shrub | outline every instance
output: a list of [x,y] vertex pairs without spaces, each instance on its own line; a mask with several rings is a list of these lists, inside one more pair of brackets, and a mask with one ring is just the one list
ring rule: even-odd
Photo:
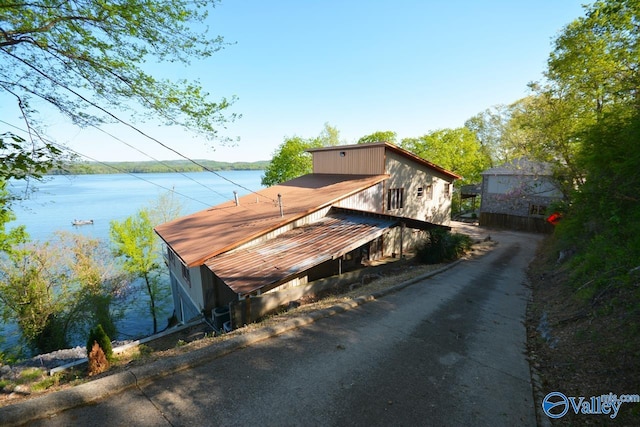
[[434,264],[454,260],[463,255],[471,246],[471,241],[470,237],[462,234],[454,233],[444,229],[437,228],[429,231],[428,238],[417,244],[417,257],[422,263],[429,264]]
[[93,344],[97,343],[102,350],[107,360],[111,360],[113,354],[112,347],[110,339],[105,332],[100,323],[96,327],[91,329],[89,335],[87,342],[87,354],[89,355],[93,348]]
[[100,346],[95,340],[91,350],[88,354],[88,372],[89,376],[97,375],[105,371],[109,368],[109,363],[105,354],[103,350]]

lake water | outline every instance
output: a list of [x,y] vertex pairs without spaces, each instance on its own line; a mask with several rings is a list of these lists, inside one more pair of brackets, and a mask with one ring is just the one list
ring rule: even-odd
[[[181,206],[183,214],[189,214],[233,199],[235,190],[240,196],[262,188],[260,182],[264,171],[227,171],[216,174],[209,172],[143,174],[127,174],[56,176],[48,177],[45,182],[34,184],[38,188],[27,200],[14,204],[13,209],[17,219],[8,226],[25,225],[32,240],[44,241],[49,239],[55,231],[62,230],[74,232],[105,240],[109,240],[109,223],[113,220],[122,220],[156,201],[160,195],[172,190]],[[121,334],[117,339],[139,338],[151,334],[153,329],[152,321],[147,311],[148,300],[145,295],[135,295],[128,301],[124,319],[117,324]],[[17,344],[19,337],[17,329],[14,325],[4,325],[1,331],[5,339],[0,348],[8,348]],[[158,328],[163,329],[172,310],[171,303],[168,299],[162,306],[163,311],[158,318]],[[24,193],[25,183],[13,183],[9,190],[18,193]],[[73,220],[93,220],[93,225],[73,226]]]

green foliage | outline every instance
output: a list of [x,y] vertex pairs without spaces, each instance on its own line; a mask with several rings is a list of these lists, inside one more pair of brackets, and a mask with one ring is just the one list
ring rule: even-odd
[[312,141],[305,140],[298,137],[293,137],[285,140],[277,149],[261,181],[262,185],[267,186],[272,186],[292,179],[312,172],[312,161],[311,154],[306,152],[308,149],[315,148]]
[[429,231],[428,238],[420,242],[417,246],[417,256],[420,262],[427,264],[435,264],[455,260],[461,256],[471,248],[471,240],[469,236],[457,233],[452,233],[446,229],[436,228]]
[[396,143],[397,137],[396,132],[390,131],[378,131],[368,135],[364,136],[359,139],[357,143],[360,144],[372,143],[387,142],[394,144]]
[[292,179],[312,172],[312,155],[307,150],[320,147],[338,145],[339,143],[339,131],[326,123],[324,129],[317,138],[305,139],[298,137],[286,138],[274,153],[272,160],[267,168],[261,182],[265,186],[272,186]]
[[221,114],[230,104],[226,99],[216,102],[208,101],[208,95],[199,84],[183,80],[173,81],[155,78],[145,72],[146,63],[152,61],[188,64],[190,59],[208,57],[225,45],[221,37],[212,39],[192,29],[204,28],[198,24],[205,20],[209,8],[216,2],[203,0],[150,1],[128,0],[117,2],[108,2],[84,0],[60,3],[49,0],[36,0],[29,2],[4,3],[1,7],[0,24],[0,43],[3,66],[0,70],[0,89],[14,97],[28,126],[32,127],[37,113],[30,103],[32,99],[45,101],[79,125],[90,125],[112,120],[121,121],[115,113],[125,110],[137,117],[142,111],[171,125],[177,124],[202,131],[210,136],[216,135],[216,126],[227,121]]
[[161,272],[159,243],[153,229],[153,225],[150,219],[150,212],[146,209],[141,209],[135,214],[122,221],[112,221],[110,225],[111,240],[114,246],[114,255],[122,259],[123,269],[135,278],[144,279],[145,289],[149,298],[149,312],[153,320],[153,332],[157,333],[157,317],[158,313],[157,302],[163,299],[168,295],[168,291],[161,281]]
[[459,128],[457,129],[444,129],[431,132],[419,138],[405,138],[401,143],[401,147],[424,159],[464,177],[459,185],[481,182],[480,173],[490,165],[490,159],[482,149],[480,142],[472,131],[467,128]]
[[0,258],[0,314],[3,320],[15,322],[19,327],[22,335],[31,346],[42,352],[47,352],[66,347],[73,334],[84,334],[89,324],[99,320],[110,326],[110,330],[115,334],[114,314],[111,310],[112,298],[120,292],[122,282],[110,261],[111,257],[105,246],[97,240],[69,233],[59,233],[52,241],[21,244]]
[[598,1],[586,8],[586,15],[567,26],[557,39],[549,63],[550,92],[572,104],[572,120],[579,122],[579,132],[573,132],[578,146],[572,160],[583,172],[584,178],[576,188],[565,216],[556,229],[559,249],[576,251],[570,261],[571,273],[570,282],[577,296],[589,302],[595,313],[615,312],[614,307],[622,308],[630,319],[640,314],[640,293],[637,289],[640,253],[640,199],[638,191],[640,187],[640,152],[637,147],[640,133],[640,100],[637,89],[640,83],[640,34],[638,27],[640,20],[640,3],[636,0]]
[[111,341],[109,337],[104,330],[101,324],[99,324],[90,330],[87,340],[87,346],[86,344],[87,354],[91,352],[93,346],[96,341],[104,353],[108,361],[112,360],[113,354],[112,346]]

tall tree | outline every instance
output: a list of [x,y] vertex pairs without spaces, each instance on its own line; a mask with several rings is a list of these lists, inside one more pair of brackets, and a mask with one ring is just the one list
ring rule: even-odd
[[37,112],[41,106],[50,106],[79,126],[97,126],[106,122],[115,122],[138,129],[132,124],[133,120],[147,117],[195,130],[210,138],[216,137],[218,128],[236,116],[223,114],[232,102],[224,98],[216,102],[209,100],[209,95],[197,81],[159,79],[150,74],[148,64],[155,62],[189,64],[190,59],[208,57],[226,45],[221,37],[210,38],[202,29],[209,8],[215,6],[217,0],[127,0],[112,2],[85,0],[62,2],[50,0],[36,0],[27,2],[1,2],[0,7],[0,94],[15,101],[16,117],[21,117],[27,132],[26,140],[13,134],[4,134],[0,139],[3,156],[12,162],[2,162],[0,181],[15,176],[26,176],[48,169],[62,153],[57,146],[41,137],[41,123],[49,118],[50,111]]
[[274,153],[273,157],[269,165],[265,170],[265,174],[262,178],[261,185],[271,186],[312,172],[312,157],[306,150],[328,146],[340,145],[339,135],[339,131],[325,122],[323,130],[317,138],[308,138],[294,137],[286,138]]
[[153,230],[153,225],[150,219],[150,212],[146,209],[141,209],[135,214],[122,221],[111,221],[110,226],[110,234],[114,247],[114,254],[122,258],[124,269],[135,278],[143,279],[145,290],[149,298],[149,310],[153,323],[153,333],[157,333],[158,329],[157,319],[159,312],[158,303],[168,296],[168,289],[161,279],[162,268],[160,262],[160,254],[158,248],[157,236]]
[[465,127],[454,129],[444,129],[431,132],[417,138],[406,138],[402,140],[401,147],[423,158],[462,176],[462,184],[469,184],[479,182],[481,172],[489,166],[490,160],[481,147],[480,143],[472,131]]
[[600,0],[585,8],[586,14],[567,25],[556,39],[548,64],[547,78],[551,83],[551,88],[557,96],[566,99],[571,99],[582,104],[581,116],[591,116],[600,117],[612,105],[623,103],[640,107],[640,23],[640,3],[636,0]]

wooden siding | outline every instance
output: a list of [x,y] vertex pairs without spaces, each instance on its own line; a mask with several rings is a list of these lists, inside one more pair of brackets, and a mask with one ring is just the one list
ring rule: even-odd
[[313,169],[314,173],[327,174],[369,175],[385,174],[385,145],[375,145],[377,146],[365,147],[360,146],[351,148],[347,147],[343,149],[334,146],[332,150],[321,150],[313,152]]

